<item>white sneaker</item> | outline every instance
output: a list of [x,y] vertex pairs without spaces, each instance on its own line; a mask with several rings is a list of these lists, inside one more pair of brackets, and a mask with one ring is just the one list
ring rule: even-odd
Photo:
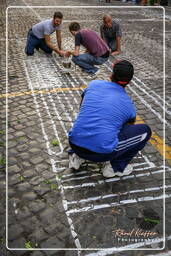
[[116,176],[123,177],[121,176],[130,175],[128,174],[132,173],[133,169],[132,165],[128,164],[126,168],[125,168],[123,173],[121,172],[115,172],[112,167],[110,163],[111,162],[106,162],[102,170],[103,174],[104,177],[109,178]]
[[69,154],[69,168],[72,169],[72,168],[76,170],[78,170],[80,168],[81,164],[82,164],[86,161],[85,160],[81,158],[77,155],[74,153],[73,154]]
[[132,173],[133,169],[133,166],[130,164],[128,164],[124,170],[124,172],[115,172],[115,175],[118,176],[123,177],[121,176],[130,175],[128,174]]
[[103,166],[102,172],[104,177],[109,178],[116,176],[115,175],[114,171],[110,163],[111,162],[108,162],[104,163],[104,168]]

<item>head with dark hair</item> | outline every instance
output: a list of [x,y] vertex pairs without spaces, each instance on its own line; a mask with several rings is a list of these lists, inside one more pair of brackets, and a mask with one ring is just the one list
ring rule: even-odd
[[130,82],[134,74],[134,68],[132,64],[129,61],[125,60],[117,60],[113,65],[113,72],[111,78],[112,82],[115,82],[124,87]]
[[53,25],[55,26],[59,26],[61,23],[63,18],[63,14],[60,12],[55,12],[53,16]]
[[79,23],[77,22],[74,22],[70,23],[69,27],[69,31],[70,31],[72,35],[75,35],[81,28]]
[[63,19],[63,14],[60,12],[55,12],[53,16],[53,19],[60,18],[58,19]]

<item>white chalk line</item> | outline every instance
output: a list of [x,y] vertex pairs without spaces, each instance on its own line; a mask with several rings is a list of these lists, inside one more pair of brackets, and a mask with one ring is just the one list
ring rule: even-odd
[[[155,238],[157,239],[152,239],[149,241],[142,242],[126,245],[127,246],[115,247],[106,249],[97,251],[98,252],[90,253],[86,254],[86,256],[103,256],[112,255],[114,256],[116,254],[126,250],[133,250],[137,248],[139,248],[150,245],[162,243],[161,242],[165,243],[164,242],[164,238]],[[157,250],[157,248],[148,248],[149,252],[151,250]],[[155,255],[154,256],[171,256],[169,255],[164,255],[159,254]],[[171,235],[167,237],[166,236],[166,240],[171,240]],[[161,248],[158,248],[158,250],[161,250]],[[153,256],[154,255],[147,255],[149,256]],[[145,249],[140,249],[143,250]]]
[[[75,243],[75,244],[78,249],[81,248],[80,242],[79,242],[77,233],[76,233],[74,228],[73,223],[67,212],[67,204],[65,198],[63,187],[60,181],[56,175],[56,179],[60,189],[62,198],[63,205],[67,216],[68,222],[70,226],[71,233],[74,239]],[[52,123],[52,126],[53,124],[55,129],[54,131],[56,131],[56,129],[53,119],[52,121],[52,116],[51,116],[49,108],[44,97],[42,93],[40,93],[42,101],[43,101],[45,108]],[[57,115],[58,119],[60,117],[55,104],[51,95],[48,90],[48,88],[46,88],[50,102],[51,102],[56,115]],[[52,160],[51,162],[53,171],[56,172],[57,172],[57,170],[56,166]],[[67,135],[67,132],[64,125],[62,121],[60,123],[66,135]],[[55,132],[57,134],[55,134],[59,142],[60,142],[60,140],[58,134]],[[40,79],[40,83],[41,85],[44,81]],[[62,153],[64,151],[62,151],[55,155],[58,155]],[[39,74],[39,73],[37,69],[37,72],[35,73]],[[36,71],[36,66],[34,68]],[[38,74],[38,79],[39,77],[39,75]],[[62,144],[61,145],[63,148]]]
[[[44,139],[45,137],[48,145],[48,149],[50,149],[48,151],[49,155],[58,155],[63,153],[63,146],[61,142],[60,143],[60,139],[55,125],[55,122],[54,122],[50,112],[47,104],[41,91],[40,95],[46,110],[52,125],[54,132],[54,133],[56,137],[59,142],[60,152],[57,153],[51,150],[50,147],[50,142],[48,138],[48,135],[46,134],[44,134]],[[29,83],[31,87],[32,93],[34,93],[32,84],[31,80],[30,79],[30,83]],[[36,72],[37,74],[37,76],[39,76],[38,74],[40,73]],[[35,98],[37,98],[35,94],[34,94]],[[36,82],[38,85],[39,87],[39,83]],[[34,70],[33,74],[35,72]],[[34,69],[36,68],[35,66]],[[32,68],[31,69],[32,71]],[[40,101],[40,98],[39,99]],[[36,101],[37,103],[37,100]],[[45,128],[44,129],[45,131]]]
[[[67,212],[66,213],[66,214],[70,229],[70,231],[74,240],[77,249],[83,248],[82,247],[78,238],[78,236],[76,232],[75,231],[74,226],[72,220],[69,216]],[[49,145],[49,141],[46,133],[45,132],[41,116],[39,109],[40,108],[36,108],[38,115],[40,119],[42,130],[48,151],[49,152],[50,152]],[[67,211],[67,206],[64,193],[63,187],[60,183],[60,178],[59,180],[57,176],[56,175],[56,179],[60,187],[60,191],[62,199],[63,206],[66,211]],[[38,107],[38,104],[34,92],[32,88],[33,97],[37,107]],[[53,171],[56,172],[56,166],[54,165],[54,161],[51,161]],[[78,256],[82,255],[81,254],[81,251],[78,250],[77,253]],[[55,134],[59,141],[60,142],[58,135],[55,130]],[[35,13],[38,17],[41,21],[41,17],[38,15],[36,14],[38,13],[34,11]],[[62,148],[60,144],[61,150],[60,154],[61,153],[63,152],[63,146]],[[26,68],[26,70],[27,78],[29,79],[28,73]],[[27,7],[27,5],[26,2],[23,0],[23,1]],[[25,69],[26,67],[24,62]],[[30,82],[32,81],[27,80]],[[46,249],[48,248],[43,248]],[[61,248],[56,248],[59,249]],[[54,125],[53,123],[52,125]],[[31,85],[32,87],[32,84]],[[49,113],[48,114],[49,116]],[[54,129],[54,126],[53,127]],[[56,130],[56,127],[55,128]]]
[[96,182],[87,183],[83,183],[78,185],[64,186],[64,188],[65,190],[70,189],[74,189],[86,187],[93,187],[91,186],[95,187],[97,185],[101,185],[101,184],[113,182],[121,180],[125,180],[135,178],[141,177],[150,176],[154,174],[158,174],[163,173],[163,170],[158,170],[158,171],[142,173],[143,174],[137,174],[131,175],[120,177],[110,178],[103,180],[99,180]]
[[[93,201],[102,200],[108,198],[119,197],[124,195],[141,193],[154,191],[158,191],[163,189],[164,188],[160,186],[158,187],[149,187],[144,189],[134,190],[126,192],[120,192],[116,194],[117,193],[113,194],[109,194],[95,197],[90,197],[88,198],[75,201],[69,201],[67,202],[69,206],[70,205],[72,204],[87,203]],[[164,189],[171,188],[171,185],[169,185],[164,187],[166,188]]]
[[68,211],[69,214],[74,214],[82,212],[86,212],[93,211],[101,209],[110,208],[115,206],[119,206],[124,205],[137,203],[142,202],[161,200],[164,199],[171,198],[171,194],[165,194],[165,197],[162,193],[162,195],[155,197],[149,197],[151,196],[145,197],[140,197],[136,199],[121,200],[118,204],[118,202],[114,202],[109,204],[106,204],[94,205],[81,208],[76,208]]
[[[88,175],[86,176],[76,177],[68,179],[63,179],[62,182],[63,183],[75,180],[79,180],[93,177],[95,175]],[[150,166],[146,167],[140,168],[135,169],[135,167],[133,171],[137,172],[151,169],[156,168],[156,166],[152,167],[148,167]],[[86,174],[88,174],[92,171],[90,169],[88,173],[88,171],[85,171]],[[95,169],[99,172],[101,170],[99,169]],[[72,176],[76,176],[73,174],[69,175]],[[64,174],[63,178],[67,177],[65,175]],[[133,163],[132,166],[136,166],[136,164],[134,165]],[[101,175],[100,172],[97,176]],[[147,173],[143,174],[145,173],[142,174],[144,175]],[[79,171],[78,173],[80,173]],[[94,170],[93,171],[94,173]]]

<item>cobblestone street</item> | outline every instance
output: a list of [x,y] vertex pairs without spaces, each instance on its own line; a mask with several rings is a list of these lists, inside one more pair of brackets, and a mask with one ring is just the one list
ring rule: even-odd
[[[171,84],[170,80],[171,68],[171,6],[166,7],[165,27],[163,20],[164,9],[158,6],[151,8],[137,6],[129,2],[113,1],[109,4],[92,0],[70,0],[0,0],[1,10],[0,44],[1,62],[0,110],[0,197],[1,201],[0,210],[0,256],[105,256],[109,255],[128,256],[171,256],[171,121]],[[67,135],[79,111],[81,94],[92,78],[82,71],[72,63],[72,73],[62,73],[62,59],[56,54],[49,55],[40,50],[35,52],[34,56],[26,56],[24,51],[27,38],[27,31],[35,24],[43,20],[51,18],[55,11],[60,11],[64,14],[62,34],[62,44],[64,49],[74,49],[74,39],[69,32],[68,25],[73,21],[79,22],[83,28],[90,28],[98,32],[101,24],[103,15],[107,13],[120,20],[123,33],[121,47],[123,52],[115,57],[110,56],[109,60],[100,67],[99,79],[108,80],[112,69],[112,64],[115,59],[127,59],[135,66],[135,76],[126,90],[136,104],[137,112],[137,123],[145,123],[150,126],[153,132],[151,139],[143,150],[132,161],[134,170],[132,174],[124,177],[104,178],[101,172],[101,164],[86,162],[77,173],[68,168],[68,152],[69,147]],[[134,229],[136,234],[132,236],[126,235],[120,237],[116,231],[120,229],[130,233]],[[163,55],[164,39],[166,50],[166,63]],[[149,236],[142,234],[143,231],[152,232]],[[56,35],[52,35],[54,43]],[[166,71],[164,84],[164,70]],[[7,177],[5,170],[7,164]]]

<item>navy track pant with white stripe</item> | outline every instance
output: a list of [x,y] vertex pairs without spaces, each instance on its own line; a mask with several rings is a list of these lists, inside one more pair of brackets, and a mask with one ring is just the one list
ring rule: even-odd
[[97,162],[103,162],[110,161],[114,171],[117,172],[123,172],[125,168],[135,155],[137,155],[138,151],[142,150],[149,139],[150,139],[151,135],[151,131],[150,127],[145,124],[136,124],[134,125],[124,125],[120,132],[118,136],[119,140],[119,142],[117,146],[113,152],[109,154],[105,154],[85,151],[84,150],[80,150],[80,148],[75,145],[71,144],[71,147],[76,154],[82,158],[90,161]]

